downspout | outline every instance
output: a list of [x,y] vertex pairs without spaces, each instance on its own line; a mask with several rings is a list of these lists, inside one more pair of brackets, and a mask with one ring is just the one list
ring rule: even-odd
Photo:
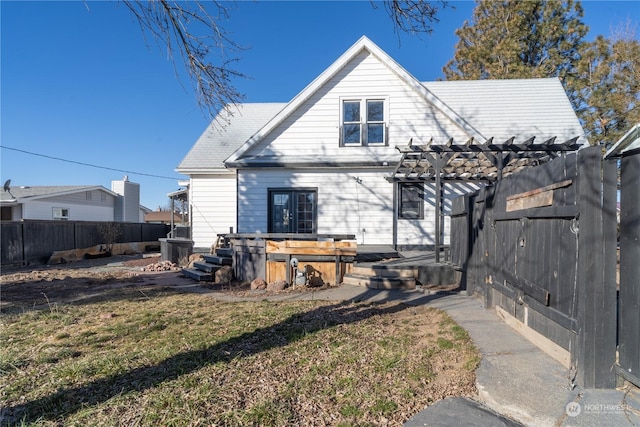
[[171,223],[170,237],[173,238],[174,236],[174,199],[172,198],[170,198],[171,202],[171,206],[170,225]]
[[393,242],[393,248],[396,252],[398,250],[398,246],[397,242],[398,238],[398,205],[397,201],[398,197],[398,189],[399,183],[394,181],[393,184],[393,203],[392,216],[393,214],[392,224],[393,232],[392,230],[393,238],[392,236]]

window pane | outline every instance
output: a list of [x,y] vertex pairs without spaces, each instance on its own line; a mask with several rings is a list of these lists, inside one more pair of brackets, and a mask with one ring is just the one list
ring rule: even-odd
[[367,124],[367,143],[370,144],[380,143],[384,143],[384,124]]
[[384,105],[383,101],[367,101],[367,122],[377,121],[379,122],[384,121],[384,110],[383,105]]
[[343,104],[343,120],[346,124],[346,122],[360,122],[360,101],[345,101]]
[[343,125],[343,144],[360,144],[360,124],[350,125]]
[[401,184],[400,189],[400,204],[398,213],[400,218],[411,219],[421,219],[423,216],[423,189],[421,185],[417,184]]

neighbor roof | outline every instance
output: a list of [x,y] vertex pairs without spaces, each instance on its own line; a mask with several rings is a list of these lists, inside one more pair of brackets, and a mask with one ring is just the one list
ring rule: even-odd
[[83,191],[102,190],[117,197],[117,194],[99,185],[66,185],[64,186],[11,186],[9,191],[0,191],[0,201],[5,202],[22,202],[44,198],[76,193]]
[[285,103],[248,103],[235,106],[228,106],[228,109],[221,111],[199,138],[176,169],[179,173],[209,172],[213,169],[225,169],[224,160],[228,157],[257,132],[283,108],[288,104]]

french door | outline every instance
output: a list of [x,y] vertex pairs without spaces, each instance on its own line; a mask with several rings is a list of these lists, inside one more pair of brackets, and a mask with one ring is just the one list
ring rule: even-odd
[[271,189],[269,192],[269,233],[316,233],[317,227],[317,189]]

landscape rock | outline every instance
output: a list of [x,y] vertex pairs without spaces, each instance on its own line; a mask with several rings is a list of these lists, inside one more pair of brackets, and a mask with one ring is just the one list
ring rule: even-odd
[[224,266],[215,272],[215,283],[230,283],[232,282],[234,278],[234,274],[233,270],[231,266]]
[[150,272],[175,271],[181,270],[177,264],[170,261],[162,261],[157,263],[156,263],[145,266],[141,268],[141,271]]
[[202,261],[204,258],[202,254],[193,254],[189,256],[189,262],[187,268],[193,269],[194,268],[194,263]]
[[287,286],[288,285],[286,281],[282,280],[278,280],[276,281],[268,284],[266,290],[272,292],[279,292],[284,290]]
[[251,286],[250,289],[253,290],[263,290],[267,288],[267,284],[265,280],[261,278],[256,278],[251,282]]
[[204,258],[202,254],[191,254],[189,257],[189,262],[195,261],[199,261],[203,259]]

